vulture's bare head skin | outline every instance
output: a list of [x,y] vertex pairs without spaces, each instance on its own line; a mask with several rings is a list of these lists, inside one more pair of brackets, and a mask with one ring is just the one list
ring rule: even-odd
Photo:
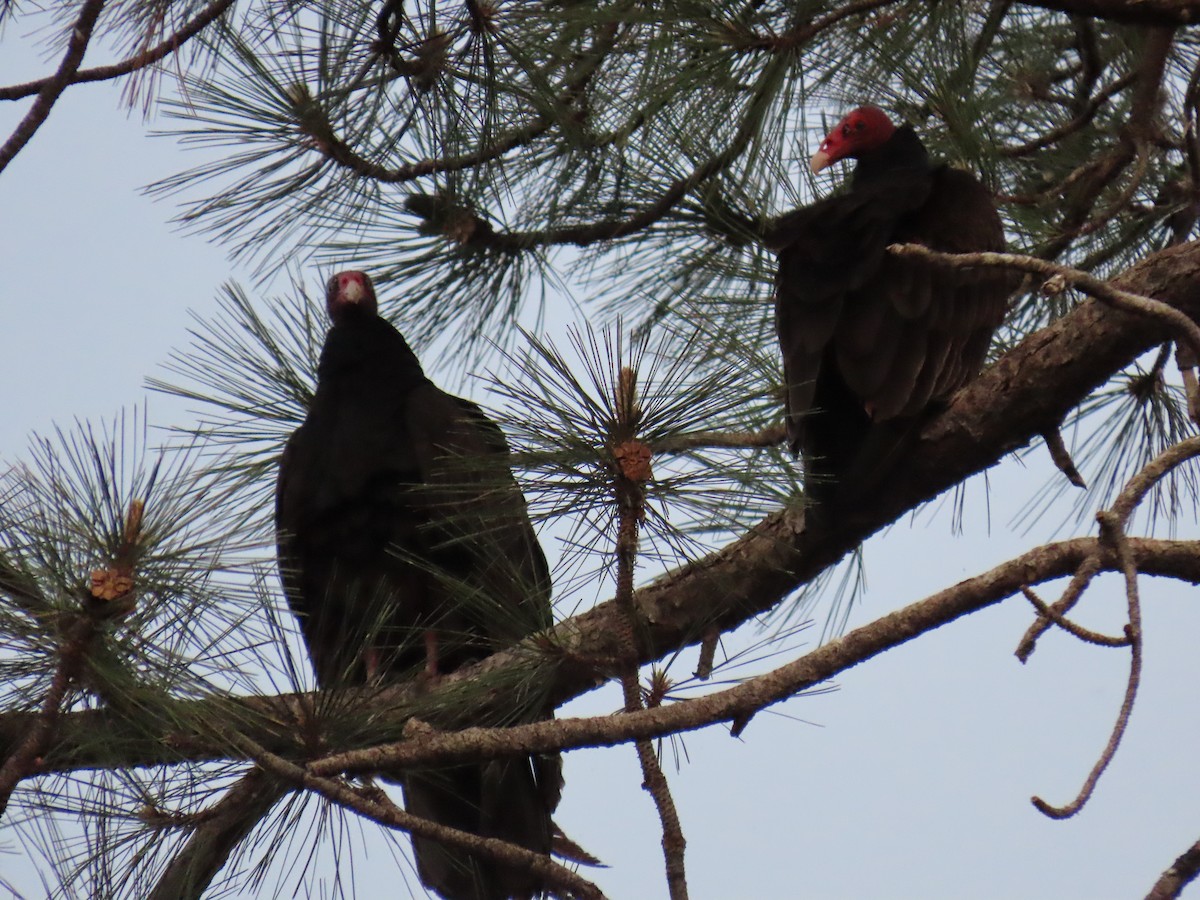
[[347,271],[332,275],[327,284],[327,309],[331,319],[336,323],[343,320],[349,314],[356,310],[361,314],[373,315],[377,313],[377,302],[373,285],[368,275],[359,271]]
[[856,109],[846,115],[825,138],[811,160],[811,170],[815,174],[835,162],[847,158],[856,158],[862,153],[877,149],[887,143],[895,132],[895,126],[883,111],[873,106],[864,106]]

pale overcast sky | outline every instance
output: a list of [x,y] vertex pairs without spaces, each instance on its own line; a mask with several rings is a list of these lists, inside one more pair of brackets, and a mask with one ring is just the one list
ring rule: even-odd
[[[846,674],[834,693],[791,700],[774,714],[759,715],[737,741],[721,727],[688,736],[681,770],[667,764],[688,842],[687,864],[692,898],[1031,898],[1088,900],[1141,896],[1178,854],[1200,836],[1200,781],[1194,777],[1200,719],[1195,700],[1200,686],[1200,604],[1193,588],[1144,582],[1145,667],[1141,691],[1125,741],[1087,808],[1069,822],[1050,822],[1029,804],[1031,794],[1062,804],[1073,797],[1106,741],[1125,688],[1128,652],[1085,647],[1056,633],[1045,638],[1027,667],[1011,654],[1032,616],[1021,597],[926,636]],[[173,204],[144,196],[142,186],[194,164],[171,138],[151,138],[138,116],[125,113],[111,84],[70,88],[30,145],[0,177],[0,269],[4,274],[4,324],[0,331],[0,381],[4,386],[0,462],[22,458],[29,435],[79,418],[100,422],[147,399],[143,381],[185,342],[190,312],[211,313],[221,283],[240,276],[220,247],[169,226]],[[981,483],[973,484],[964,535],[953,534],[946,513],[903,520],[867,548],[869,591],[850,617],[852,627],[1009,558],[1044,540],[1049,528],[1022,537],[1008,523],[1046,479],[1048,461],[1040,450],[1022,464],[1010,460],[991,475],[990,528]],[[568,753],[564,799],[557,818],[568,833],[610,866],[588,874],[614,899],[666,897],[656,819],[631,748]],[[383,843],[368,837],[366,859],[357,858],[357,897],[405,896]],[[20,81],[53,69],[28,49],[29,38],[10,24],[0,40],[0,84]],[[1090,593],[1078,617],[1084,625],[1118,631],[1125,608],[1120,583],[1110,576]],[[0,829],[0,873],[28,898],[46,896],[46,890],[9,833]],[[575,703],[560,715],[610,711],[619,705],[619,694],[608,690]],[[153,424],[178,423],[182,407],[158,394],[147,401]],[[7,135],[30,104],[0,103],[0,131]],[[321,280],[314,267],[299,267],[316,290]],[[1181,536],[1197,536],[1196,523],[1185,523]],[[284,881],[279,894],[290,896],[295,882]],[[1059,536],[1088,533],[1083,525]]]

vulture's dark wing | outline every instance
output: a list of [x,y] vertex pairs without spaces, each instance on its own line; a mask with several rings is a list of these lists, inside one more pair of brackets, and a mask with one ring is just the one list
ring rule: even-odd
[[876,297],[872,290],[887,262],[886,246],[894,242],[899,221],[926,202],[933,182],[927,173],[915,171],[801,208],[781,218],[767,241],[780,255],[776,284],[776,321],[784,367],[789,435],[794,452],[800,451],[806,415],[812,408],[818,380],[832,348],[857,336],[863,344],[882,337],[886,344],[890,336],[880,334],[882,322],[889,317],[888,297]]
[[433,561],[452,579],[442,586],[449,595],[458,594],[458,608],[476,615],[464,617],[452,631],[472,632],[485,652],[474,654],[474,659],[551,625],[550,580],[547,564],[530,522],[525,500],[512,474],[509,448],[501,430],[472,402],[452,396],[427,383],[413,390],[408,407],[408,428],[421,486],[414,499],[421,507],[420,554]]
[[794,452],[804,452],[806,469],[834,477],[848,470],[875,426],[913,416],[966,383],[982,365],[992,333],[1002,321],[1013,280],[997,270],[950,270],[887,254],[888,244],[913,241],[948,253],[1004,249],[1002,225],[987,190],[970,174],[941,166],[932,170],[905,170],[781,218],[772,237],[780,259],[776,290],[777,325],[783,354],[789,435]]
[[[439,671],[448,672],[550,624],[550,582],[546,562],[531,526],[523,496],[512,475],[504,435],[473,403],[445,394],[424,378],[398,332],[374,318],[334,327],[325,345],[317,391],[305,422],[289,440],[281,462],[276,501],[279,558],[285,593],[300,622],[319,681],[323,686],[410,675],[425,663],[425,634],[435,633]],[[549,854],[553,813],[562,787],[559,755],[546,755],[398,774],[409,810],[445,825],[514,842],[537,852]],[[451,900],[531,896],[541,889],[537,878],[483,861],[428,840],[413,838],[421,880]],[[553,714],[535,690],[523,685],[511,716],[516,720],[536,720]]]

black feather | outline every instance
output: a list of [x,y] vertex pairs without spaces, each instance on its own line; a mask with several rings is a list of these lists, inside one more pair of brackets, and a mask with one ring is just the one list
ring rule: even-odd
[[[500,429],[473,403],[444,393],[431,383],[400,333],[371,309],[339,310],[320,357],[317,388],[306,420],[287,442],[278,477],[276,515],[279,561],[286,597],[300,624],[321,687],[407,678],[429,665],[425,635],[436,636],[436,669],[444,674],[550,625],[550,581],[546,562],[529,521],[525,501],[511,473],[508,446]],[[554,829],[551,819],[562,787],[558,754],[399,773],[409,811],[448,826],[509,841],[548,856]],[[543,888],[537,877],[489,862],[427,839],[414,838],[414,851],[422,881],[449,900],[496,900],[539,895]],[[515,717],[532,721],[553,716],[546,704],[530,700]]]
[[993,333],[1001,323],[1016,282],[1012,275],[996,269],[953,270],[887,254],[890,243],[914,242],[945,252],[1003,251],[1003,226],[988,190],[971,174],[931,162],[913,129],[902,126],[882,146],[860,157],[848,192],[781,216],[767,239],[780,258],[776,284],[776,319],[784,366],[788,434],[793,452],[804,456],[806,494],[818,504],[837,504],[859,499],[885,476],[923,415],[975,376],[982,366]]

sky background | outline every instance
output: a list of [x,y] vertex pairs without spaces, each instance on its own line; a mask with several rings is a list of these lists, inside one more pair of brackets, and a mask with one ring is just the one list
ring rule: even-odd
[[[1200,836],[1200,779],[1196,779],[1200,613],[1195,589],[1143,579],[1146,656],[1142,686],[1125,741],[1088,806],[1071,821],[1051,822],[1029,805],[1033,793],[1059,805],[1072,799],[1108,738],[1126,683],[1128,652],[1089,647],[1051,632],[1025,667],[1011,653],[1032,618],[1027,602],[1019,597],[930,634],[842,675],[833,692],[796,698],[755,719],[738,740],[722,726],[687,736],[679,770],[668,752],[667,769],[688,841],[688,873],[692,898],[1097,898],[1142,896],[1174,858]],[[177,207],[144,195],[143,186],[198,162],[171,138],[147,136],[156,125],[122,108],[118,87],[102,84],[70,88],[32,142],[0,176],[0,266],[4,315],[0,335],[0,466],[26,457],[29,436],[82,420],[103,423],[123,408],[145,405],[154,425],[181,424],[187,417],[186,405],[143,388],[173,350],[186,346],[191,313],[212,314],[221,283],[238,277],[256,297],[285,290],[284,282],[260,292],[228,259],[223,248],[168,224]],[[978,481],[971,486],[963,533],[955,535],[946,511],[904,519],[867,547],[868,592],[849,617],[852,628],[1036,546],[1063,517],[1050,517],[1028,536],[1011,526],[1014,515],[1044,485],[1050,469],[1043,449],[1021,462],[1010,459],[991,474],[990,503]],[[567,754],[565,797],[556,818],[567,832],[610,866],[588,874],[614,899],[666,897],[657,821],[631,748]],[[355,867],[357,897],[408,896],[396,880],[390,854],[367,826]],[[51,71],[19,26],[0,32],[0,84],[13,83]],[[1106,575],[1088,595],[1077,616],[1083,625],[1116,632],[1124,620],[1120,580]],[[0,831],[0,874],[27,898],[46,896],[46,889],[10,832]],[[606,689],[560,710],[561,716],[612,712],[620,694]],[[331,855],[325,851],[304,883],[317,896],[327,896]],[[7,136],[30,104],[0,103],[0,131]],[[571,313],[562,303],[545,327],[560,338]],[[323,273],[294,259],[311,291],[320,291]],[[810,648],[819,640],[820,624],[793,641]],[[487,402],[478,386],[442,383]],[[295,873],[278,882],[278,895],[291,896]],[[1095,533],[1087,525],[1064,528],[1059,537]],[[1197,537],[1196,523],[1187,522],[1179,536]],[[424,359],[436,378],[439,361]],[[414,875],[408,889],[423,896]]]

